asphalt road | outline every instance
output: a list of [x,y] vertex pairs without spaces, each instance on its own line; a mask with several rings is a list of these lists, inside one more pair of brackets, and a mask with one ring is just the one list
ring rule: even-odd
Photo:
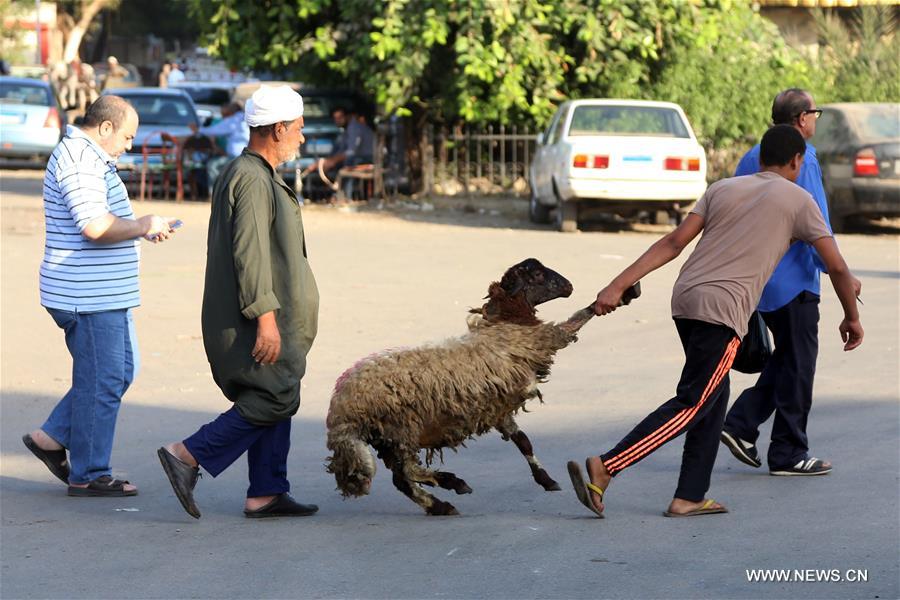
[[[838,336],[839,304],[827,284],[823,294],[820,353],[815,401],[809,427],[813,453],[836,463],[832,475],[814,478],[777,478],[737,463],[724,448],[719,455],[709,494],[730,507],[730,514],[687,519],[662,517],[676,484],[680,439],[618,476],[607,495],[607,518],[599,521],[577,503],[566,476],[565,462],[608,450],[640,418],[671,395],[683,358],[667,305],[681,259],[643,280],[644,295],[629,307],[585,326],[578,343],[560,353],[550,381],[542,387],[545,400],[518,420],[563,492],[545,492],[534,483],[517,449],[493,433],[445,455],[446,466],[473,486],[474,494],[450,498],[462,516],[430,518],[394,489],[383,466],[368,498],[342,501],[323,465],[326,455],[324,418],[333,381],[358,358],[380,349],[438,340],[464,332],[466,308],[479,305],[488,285],[513,263],[532,255],[567,276],[577,288],[573,298],[551,302],[542,309],[543,318],[560,320],[591,301],[597,290],[656,238],[650,233],[604,231],[567,235],[528,226],[516,201],[485,211],[416,211],[352,212],[314,206],[305,211],[310,255],[322,295],[320,335],[310,356],[301,409],[293,424],[290,474],[296,498],[321,505],[313,518],[249,521],[241,515],[247,468],[241,460],[217,479],[202,478],[195,493],[204,517],[197,522],[183,513],[156,460],[156,447],[187,435],[229,406],[211,380],[202,347],[199,319],[208,205],[136,202],[137,214],[153,211],[181,218],[186,224],[170,243],[143,246],[143,304],[136,312],[143,366],[120,411],[113,461],[115,474],[139,485],[140,496],[124,499],[68,499],[63,486],[21,445],[21,435],[39,425],[68,385],[71,364],[60,333],[38,303],[37,274],[43,242],[39,171],[0,172],[2,270],[0,386],[0,597],[11,598],[894,598],[900,597],[900,383],[898,375],[900,265],[896,235],[843,235],[838,242],[863,284],[865,343],[857,352],[843,353]],[[749,569],[788,569],[791,581],[751,582]],[[732,378],[732,399],[753,379],[737,373]]]

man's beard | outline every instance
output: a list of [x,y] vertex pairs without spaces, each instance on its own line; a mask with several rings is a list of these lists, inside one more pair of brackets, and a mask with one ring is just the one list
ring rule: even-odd
[[291,161],[297,158],[299,154],[299,148],[295,147],[289,147],[280,149],[279,150],[278,156],[280,164]]

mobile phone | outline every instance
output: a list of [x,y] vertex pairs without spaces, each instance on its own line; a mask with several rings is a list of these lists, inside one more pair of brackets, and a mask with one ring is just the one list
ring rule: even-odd
[[[183,222],[179,219],[169,224],[170,229],[176,229],[182,226]],[[155,234],[147,238],[151,241],[156,241],[160,235]]]

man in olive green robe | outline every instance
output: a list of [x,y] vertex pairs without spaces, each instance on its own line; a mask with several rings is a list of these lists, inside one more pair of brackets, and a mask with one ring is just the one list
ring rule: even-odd
[[215,186],[209,227],[207,263],[202,312],[203,339],[214,380],[234,406],[188,438],[158,450],[159,458],[176,494],[187,512],[198,519],[200,515],[192,494],[201,464],[214,478],[246,451],[248,458],[250,484],[244,510],[246,517],[301,516],[315,513],[317,506],[298,503],[290,496],[286,462],[290,443],[290,420],[299,408],[301,379],[306,369],[306,357],[317,331],[318,291],[307,257],[300,206],[291,189],[274,170],[280,164],[294,158],[302,141],[302,98],[289,87],[261,87],[248,102],[244,113],[250,130],[250,143],[243,153],[226,167]]

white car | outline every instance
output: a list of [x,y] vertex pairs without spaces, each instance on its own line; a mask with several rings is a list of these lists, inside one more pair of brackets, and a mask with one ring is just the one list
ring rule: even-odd
[[707,166],[704,150],[697,140],[681,107],[673,103],[632,100],[590,99],[564,102],[558,109],[545,132],[538,135],[536,152],[531,165],[531,197],[529,214],[532,222],[547,223],[551,221],[551,211],[555,209],[557,226],[562,231],[576,231],[580,217],[592,209],[631,217],[639,211],[651,211],[667,219],[671,214],[680,219],[681,211],[699,198],[705,191]]

